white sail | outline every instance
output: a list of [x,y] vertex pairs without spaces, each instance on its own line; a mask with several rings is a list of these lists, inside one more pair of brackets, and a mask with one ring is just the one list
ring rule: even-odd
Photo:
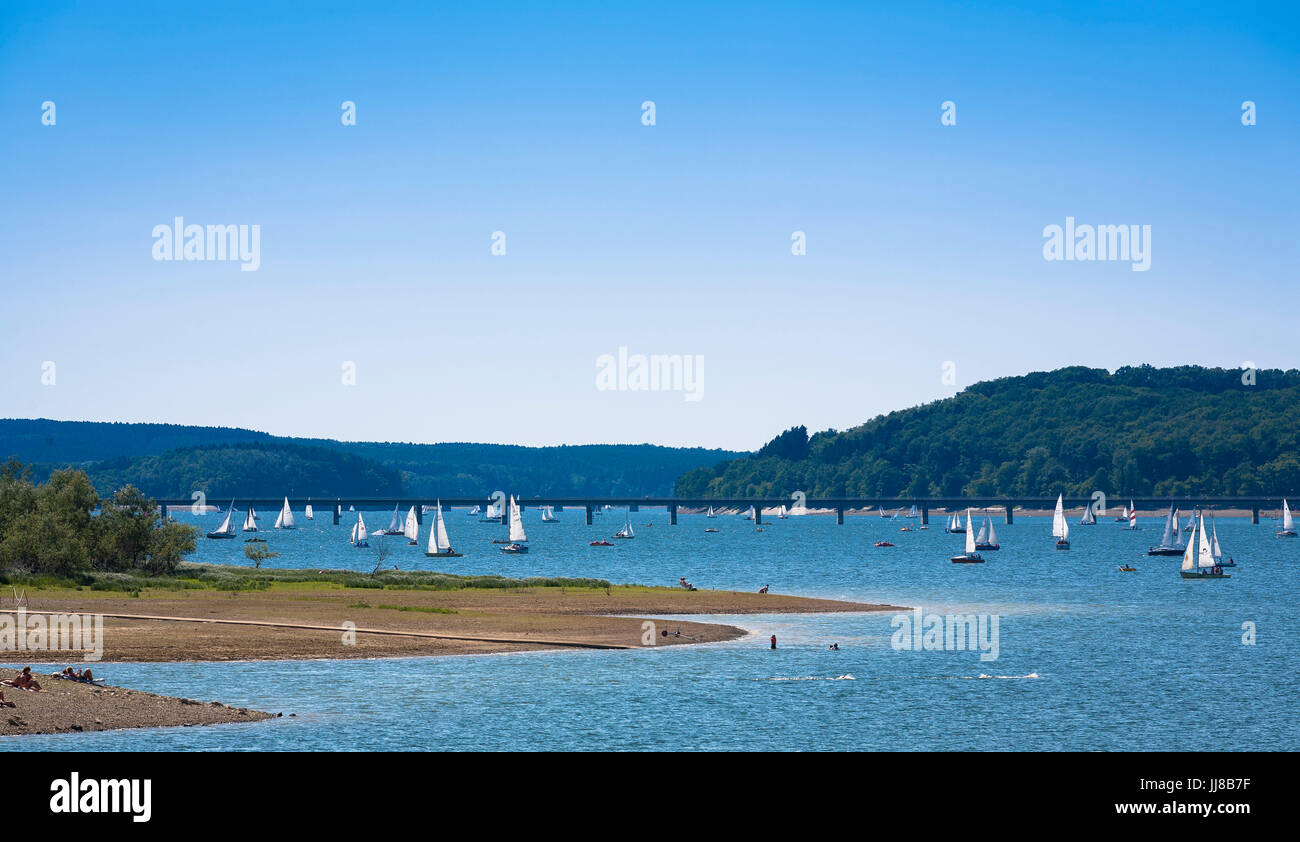
[[1294,531],[1294,523],[1287,500],[1284,497],[1283,505],[1282,531]]
[[415,507],[411,506],[407,513],[404,525],[403,533],[405,537],[412,541],[418,541],[419,526],[417,517]]
[[445,523],[441,513],[440,502],[439,504],[436,516],[435,531],[437,538],[437,552],[442,553],[447,553],[451,551],[451,545]]
[[256,515],[253,507],[250,504],[242,530],[245,532],[257,532]]
[[[1199,525],[1198,529],[1199,535],[1198,549],[1197,553],[1198,559],[1198,567],[1203,568],[1215,567],[1216,563],[1211,546],[1204,525],[1203,515],[1199,521]],[[1192,542],[1189,540],[1189,547]]]
[[1175,511],[1171,504],[1170,510],[1167,516],[1163,534],[1162,533],[1161,547],[1168,547],[1173,546],[1174,537],[1178,532],[1176,516]]
[[234,534],[234,530],[232,526],[233,508],[233,500],[221,524],[215,532],[222,534]]
[[972,529],[970,508],[966,511],[965,553],[972,556],[976,551],[976,541],[974,529]]
[[634,538],[634,533],[630,521],[630,511],[625,519],[625,527],[617,533],[615,537]]
[[1062,541],[1068,537],[1068,524],[1065,519],[1063,503],[1063,495],[1058,495],[1058,500],[1055,507],[1053,518],[1052,536]]
[[290,529],[295,528],[295,523],[288,499],[285,496],[282,508],[278,516],[275,524],[275,528],[280,529]]
[[308,520],[314,520],[314,515],[312,506],[310,503],[305,506],[305,518]]
[[987,542],[989,524],[989,520],[986,514],[984,521],[982,522],[975,540],[977,544]]
[[365,526],[362,513],[358,512],[358,519],[352,530],[352,543],[357,544],[367,541],[368,537],[368,533]]
[[715,519],[716,515],[712,506],[710,505],[707,512],[706,517]]
[[1222,553],[1217,537],[1217,525],[1212,517],[1211,538],[1212,552],[1215,559],[1221,559]]
[[991,545],[997,545],[998,543],[994,527],[993,521],[990,517],[988,520],[988,526],[987,543]]
[[1127,516],[1128,520],[1128,529],[1137,529],[1137,519],[1136,510],[1130,505]]
[[1195,569],[1195,561],[1196,559],[1193,541],[1188,541],[1183,557],[1181,566],[1181,570],[1186,571],[1191,571]]
[[514,543],[525,542],[527,539],[523,526],[520,508],[512,495],[509,499],[509,542]]

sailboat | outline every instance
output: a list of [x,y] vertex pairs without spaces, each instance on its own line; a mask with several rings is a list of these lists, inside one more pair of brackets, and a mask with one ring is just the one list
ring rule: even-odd
[[708,508],[706,515],[707,518],[716,518],[717,516],[715,512],[713,507],[710,505]]
[[909,519],[915,519],[919,517],[917,506],[914,503],[910,508],[908,514],[905,516]]
[[250,505],[242,529],[243,532],[257,532],[258,530],[256,522],[257,518],[254,508]]
[[964,527],[962,526],[959,513],[954,512],[949,519],[946,531],[950,533],[959,534],[966,531]]
[[1114,522],[1119,523],[1127,523],[1129,519],[1129,508],[1125,505],[1122,509],[1120,514],[1114,518]]
[[1215,560],[1212,548],[1205,532],[1203,517],[1201,517],[1198,530],[1187,543],[1179,575],[1185,579],[1230,578],[1229,574],[1223,573],[1221,567]]
[[970,509],[967,509],[965,527],[965,552],[961,555],[952,557],[950,560],[954,563],[984,563],[984,560],[977,551],[976,546],[976,537],[971,525],[971,516]]
[[502,552],[515,554],[528,552],[527,539],[522,522],[521,509],[512,495],[509,499],[508,519],[509,525],[508,545],[500,548]]
[[559,519],[555,515],[551,506],[544,506],[542,514],[542,523],[558,523]]
[[380,530],[378,534],[382,535],[400,534],[403,530],[403,523],[400,518],[398,505],[395,504],[394,510],[391,517],[388,527],[384,530]]
[[221,539],[228,538],[232,539],[236,537],[236,531],[232,523],[234,508],[233,510],[233,499],[230,507],[227,511],[223,520],[217,530],[207,533],[205,537],[213,539]]
[[1079,525],[1096,525],[1096,519],[1092,504],[1085,505],[1085,511],[1079,522]]
[[777,519],[788,519],[789,516],[788,511],[786,506],[782,505],[779,509],[777,515]]
[[975,539],[975,549],[982,551],[995,551],[1001,549],[996,535],[992,520],[986,511],[985,513],[984,520]]
[[408,545],[418,545],[419,524],[416,512],[415,507],[411,506],[406,516],[403,530],[403,534],[408,540]]
[[622,539],[631,539],[635,537],[630,521],[630,512],[625,521],[625,526],[612,537]]
[[435,521],[430,531],[428,546],[425,556],[432,557],[459,557],[463,554],[456,553],[451,547],[448,534],[442,514],[440,499],[435,508]]
[[1131,502],[1130,503],[1127,516],[1128,524],[1128,529],[1133,530],[1138,529],[1136,511]]
[[351,536],[350,540],[353,546],[359,548],[368,547],[368,534],[364,522],[362,513],[358,512],[358,518],[351,531]]
[[1158,546],[1149,548],[1148,555],[1153,556],[1175,556],[1182,555],[1184,549],[1178,529],[1177,513],[1172,504],[1166,520],[1160,544]]
[[755,519],[755,508],[751,505],[743,518],[751,521]]
[[277,517],[274,528],[279,529],[295,529],[295,523],[288,499],[285,496],[282,508]]
[[314,518],[313,507],[309,502],[305,507],[305,518],[308,520],[313,520]]
[[879,506],[880,517],[883,519],[887,519],[889,516],[886,510],[883,505]]
[[1189,533],[1194,531],[1196,521],[1200,516],[1199,506],[1194,509],[1193,513],[1189,519],[1184,531]]
[[481,506],[476,505],[467,512],[467,516],[473,516],[478,515],[482,511]]
[[1063,496],[1058,494],[1058,500],[1055,507],[1053,518],[1052,536],[1057,539],[1055,546],[1057,550],[1066,550],[1070,549],[1068,523],[1064,515]]
[[1287,500],[1284,497],[1282,511],[1282,528],[1274,534],[1278,537],[1293,538],[1297,537],[1293,520]]
[[494,502],[488,505],[481,522],[496,522],[500,523],[504,521],[503,514],[500,508]]
[[1217,525],[1212,514],[1211,519],[1211,544],[1213,556],[1220,567],[1235,567],[1235,561],[1230,558],[1225,563],[1222,559],[1222,551],[1217,536]]

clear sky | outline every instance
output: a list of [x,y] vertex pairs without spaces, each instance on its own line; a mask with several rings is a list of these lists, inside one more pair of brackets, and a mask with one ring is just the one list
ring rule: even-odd
[[[1294,4],[973,3],[717,4],[328,4],[29,4],[0,4],[0,416],[237,425],[288,435],[400,441],[633,442],[754,448],[791,424],[844,428],[891,410],[943,397],[977,380],[1075,364],[1112,368],[1129,363],[1297,366],[1300,20]],[[1151,225],[1151,270],[1135,273],[1126,262],[1046,262],[1043,229],[1069,217],[1091,224]],[[236,262],[154,261],[152,230],[179,215],[188,223],[260,225],[260,269],[245,273]],[[676,391],[598,391],[597,357],[627,353],[702,355],[700,400]],[[792,232],[806,232],[807,255],[791,255]],[[1241,125],[1244,100],[1256,102],[1256,126]],[[342,102],[356,103],[356,126],[341,124]],[[942,102],[956,103],[956,125],[941,125]],[[491,254],[493,231],[506,232],[506,255]],[[644,101],[655,102],[655,126],[642,125]],[[341,382],[346,361],[356,364],[356,386]],[[55,125],[43,125],[44,101],[55,103]]]

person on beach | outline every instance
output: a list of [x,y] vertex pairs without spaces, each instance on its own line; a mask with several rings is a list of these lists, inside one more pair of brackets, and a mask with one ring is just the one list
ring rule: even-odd
[[88,667],[81,672],[79,676],[79,680],[89,683],[93,683],[94,679],[91,669]]
[[14,686],[18,688],[38,692],[42,689],[39,683],[35,680],[31,674],[31,668],[29,666],[24,668],[14,681]]
[[6,700],[2,691],[0,691],[0,707],[16,708],[16,706],[14,702]]
[[766,584],[761,588],[759,589],[758,594],[766,594],[769,592],[770,584]]

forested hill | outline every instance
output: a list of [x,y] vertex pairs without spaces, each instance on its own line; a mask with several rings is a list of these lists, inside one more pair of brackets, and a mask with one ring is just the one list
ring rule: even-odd
[[1112,495],[1294,494],[1300,491],[1300,371],[1258,370],[1252,380],[1243,371],[1194,367],[1159,368],[1142,366],[1107,370],[1073,367],[977,383],[951,398],[884,415],[844,432],[829,430],[809,436],[803,426],[784,432],[754,455],[687,472],[675,484],[678,495],[786,496],[800,490],[811,496],[1087,495],[1098,489]]
[[37,480],[59,467],[75,466],[87,471],[98,491],[105,495],[128,481],[152,496],[187,497],[194,491],[264,496],[389,495],[393,494],[471,496],[500,490],[521,494],[573,495],[594,494],[636,496],[669,494],[675,479],[690,469],[742,455],[733,451],[636,445],[587,445],[543,447],[463,443],[427,444],[356,442],[278,437],[248,429],[176,425],[57,421],[42,419],[0,419],[0,461],[11,456],[30,465]]

